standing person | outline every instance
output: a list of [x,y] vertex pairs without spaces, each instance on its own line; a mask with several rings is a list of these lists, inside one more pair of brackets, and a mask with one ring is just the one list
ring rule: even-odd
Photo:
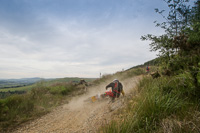
[[149,66],[147,64],[146,70],[148,74],[149,72]]
[[108,96],[112,97],[113,102],[116,97],[118,98],[122,92],[123,97],[125,94],[123,90],[123,85],[118,81],[120,80],[114,79],[116,80],[112,80],[114,81],[112,82],[106,86],[106,91],[110,86],[112,89],[112,90],[108,92],[105,92],[104,96]]

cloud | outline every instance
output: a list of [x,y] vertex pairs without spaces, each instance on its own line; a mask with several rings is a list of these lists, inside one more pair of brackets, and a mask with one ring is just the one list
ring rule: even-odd
[[12,7],[6,8],[5,3],[0,10],[0,17],[2,20],[0,23],[0,67],[0,72],[1,78],[39,77],[65,77],[69,76],[90,77],[98,77],[99,73],[113,73],[120,70],[129,68],[135,65],[141,64],[151,59],[155,58],[155,53],[150,53],[148,47],[148,43],[140,41],[140,36],[152,32],[157,34],[163,32],[159,30],[154,29],[153,19],[145,14],[146,12],[138,8],[138,3],[144,9],[140,2],[144,2],[141,0],[136,3],[130,0],[126,1],[126,2],[118,0],[117,2],[112,0],[108,1],[101,1],[89,0],[76,2],[72,1],[63,1],[61,0],[56,3],[53,1],[43,1],[40,3],[37,1],[25,1],[15,1],[16,6]]

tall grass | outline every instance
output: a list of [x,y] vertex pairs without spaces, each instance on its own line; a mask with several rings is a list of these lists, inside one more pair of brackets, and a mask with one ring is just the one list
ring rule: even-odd
[[[147,74],[146,73],[146,68],[144,67],[139,67],[137,68],[133,68],[128,70],[122,71],[120,71],[114,74],[108,74],[104,75],[100,78],[95,80],[93,83],[95,84],[99,84],[106,81],[110,80],[112,81],[113,79],[117,79],[121,80],[136,76],[141,75]],[[155,68],[153,65],[151,71],[154,71],[155,69]]]
[[6,130],[28,120],[37,118],[39,116],[47,113],[54,107],[61,104],[65,100],[67,100],[67,96],[75,91],[80,91],[84,89],[79,87],[80,86],[75,86],[69,83],[58,83],[48,86],[44,83],[42,82],[37,84],[34,88],[26,94],[20,95],[15,95],[8,97],[4,99],[0,99],[0,130]]
[[131,77],[143,74],[145,74],[145,68],[137,68],[129,70],[125,76],[127,77]]
[[14,95],[5,99],[1,99],[0,102],[0,129],[3,128],[5,128],[11,125],[19,124],[19,121],[22,122],[26,120],[32,116],[34,114],[30,113],[34,110],[34,103],[30,98],[28,95]]
[[[107,133],[108,132],[122,133],[143,132],[162,132],[167,131],[166,126],[172,121],[167,121],[169,117],[174,117],[174,122],[171,127],[172,127],[171,131],[188,131],[192,130],[196,131],[200,131],[200,123],[196,122],[200,120],[200,116],[198,104],[191,102],[191,98],[187,95],[192,95],[193,90],[184,84],[184,81],[187,81],[187,79],[183,80],[179,78],[175,77],[162,77],[154,80],[150,77],[147,77],[140,81],[138,88],[139,93],[138,96],[131,99],[130,100],[135,102],[128,102],[127,108],[120,114],[124,116],[118,120],[114,120],[109,124],[99,130]],[[198,118],[195,120],[194,118],[191,120],[184,115],[187,114],[194,108],[196,109],[196,116],[190,115]],[[185,122],[185,124],[178,124],[182,126],[180,127],[177,123],[184,123],[184,120],[187,120],[193,123],[198,123],[193,126],[190,126]],[[183,91],[184,86],[188,87],[188,90]],[[176,83],[171,81],[176,80]]]

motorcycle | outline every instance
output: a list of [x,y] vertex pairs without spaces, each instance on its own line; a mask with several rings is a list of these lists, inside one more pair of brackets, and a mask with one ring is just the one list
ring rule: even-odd
[[109,90],[105,92],[106,93],[100,94],[100,93],[94,96],[90,97],[89,98],[85,100],[85,102],[89,101],[93,103],[97,101],[101,101],[109,98],[112,98],[109,94],[113,93],[112,92],[112,90]]

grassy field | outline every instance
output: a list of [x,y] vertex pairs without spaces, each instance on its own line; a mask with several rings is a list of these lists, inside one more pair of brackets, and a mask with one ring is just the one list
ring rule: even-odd
[[5,92],[12,91],[10,92],[15,91],[30,91],[32,88],[36,86],[36,84],[32,84],[34,85],[30,85],[21,87],[12,88],[0,89],[0,92]]

